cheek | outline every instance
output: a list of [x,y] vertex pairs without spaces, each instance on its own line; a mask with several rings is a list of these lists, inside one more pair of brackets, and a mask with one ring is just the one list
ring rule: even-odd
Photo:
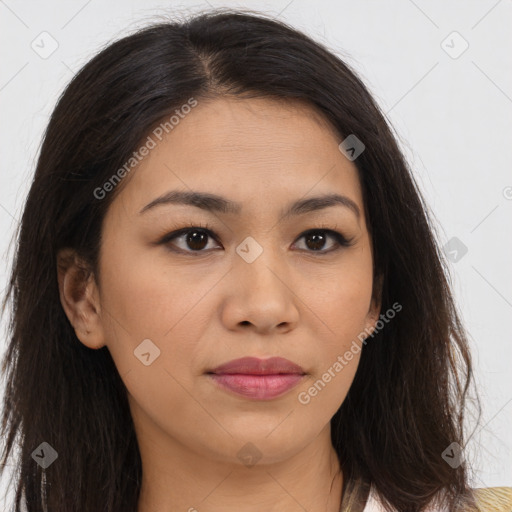
[[353,349],[348,349],[333,354],[318,373],[313,374],[304,385],[299,392],[297,396],[297,402],[303,407],[307,409],[312,418],[323,418],[326,423],[333,416],[344,400],[348,392],[356,373],[360,358],[360,351]]
[[316,352],[317,364],[315,370],[298,394],[297,401],[305,410],[306,417],[312,420],[328,422],[342,404],[349,390],[358,367],[363,347],[363,340],[369,333],[365,330],[367,316],[371,301],[372,281],[361,268],[358,272],[353,266],[353,272],[337,273],[324,288],[325,293],[311,296],[312,300],[311,309],[316,312],[320,320],[316,334]]
[[[140,362],[134,353],[142,342],[149,338],[161,353],[151,366],[160,364],[165,359],[170,357],[169,350],[174,349],[174,345],[167,342],[184,322],[191,326],[188,314],[200,299],[208,282],[199,284],[183,269],[166,265],[164,260],[155,254],[158,250],[133,247],[133,242],[111,239],[116,243],[105,244],[101,258],[101,302],[103,325],[105,329],[105,341],[115,361],[121,375],[135,366],[139,367]],[[194,335],[193,329],[198,323],[192,323],[191,340]],[[126,248],[123,252],[116,249],[120,247]]]
[[327,421],[332,417],[346,397],[358,367],[363,347],[362,340],[368,336],[367,319],[371,302],[373,280],[372,275],[372,262],[368,252],[361,251],[346,258],[343,264],[325,274],[317,276],[318,286],[308,295],[309,299],[307,305],[319,320],[316,325],[315,335],[317,364],[315,370],[298,394],[297,402],[306,409],[310,419],[314,417]]
[[320,320],[319,327],[325,335],[326,350],[341,350],[348,342],[349,346],[351,341],[364,331],[371,304],[373,282],[371,260],[368,261],[364,258],[353,257],[344,261],[343,265],[331,271],[317,280],[316,287],[311,286],[311,291],[308,296],[308,305]]
[[169,430],[173,424],[164,425],[171,418],[183,415],[184,411],[193,416],[202,417],[204,410],[184,391],[192,386],[191,360],[196,352],[196,347],[206,324],[205,318],[201,317],[201,301],[206,289],[213,287],[218,278],[209,276],[199,283],[193,279],[191,272],[164,264],[135,251],[129,251],[124,255],[105,250],[102,271],[102,293],[101,300],[107,346],[119,373],[128,391],[130,400],[137,405],[132,411],[145,411],[157,423]]

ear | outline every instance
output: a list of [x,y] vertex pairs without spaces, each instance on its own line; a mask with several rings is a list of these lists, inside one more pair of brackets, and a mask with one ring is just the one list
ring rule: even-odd
[[98,289],[92,272],[84,262],[79,258],[73,249],[60,249],[57,255],[57,268],[60,299],[63,308],[78,338],[83,344],[92,349],[99,349],[105,345],[104,333],[100,314],[101,312]]
[[375,276],[373,285],[372,296],[370,307],[367,315],[365,324],[365,328],[372,332],[376,328],[376,324],[379,319],[380,315],[382,300],[382,296],[384,277],[382,274]]

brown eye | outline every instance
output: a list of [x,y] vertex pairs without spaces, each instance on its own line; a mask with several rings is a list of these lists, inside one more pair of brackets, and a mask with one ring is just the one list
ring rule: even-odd
[[185,242],[188,246],[190,248],[194,250],[201,250],[205,248],[208,240],[208,236],[205,232],[199,231],[193,230],[195,231],[189,231],[185,238]]
[[[329,253],[338,249],[342,246],[347,247],[352,245],[351,240],[347,240],[342,234],[332,230],[326,229],[314,229],[303,233],[299,239],[304,239],[307,252]],[[331,248],[326,250],[325,248],[328,239],[334,240],[335,244],[331,244]]]
[[177,252],[190,253],[204,253],[209,252],[208,244],[210,240],[215,240],[213,233],[207,229],[205,229],[198,227],[189,227],[167,234],[160,242],[161,244],[168,245],[170,249]]
[[324,246],[326,242],[326,237],[324,234],[312,233],[305,236],[306,244],[306,245],[309,249],[316,250],[321,250]]
[[[193,255],[199,255],[203,253],[209,253],[212,249],[219,248],[223,248],[218,243],[215,234],[209,229],[197,226],[191,226],[169,233],[158,242],[168,246],[170,250],[180,253],[187,253]],[[301,235],[298,240],[304,239],[305,243],[305,247],[298,248],[310,253],[327,254],[335,251],[342,247],[347,247],[352,245],[352,239],[348,240],[339,232],[329,229],[321,229],[317,228],[308,230]],[[217,242],[217,247],[208,247],[210,240]],[[328,243],[329,239],[332,241],[329,247]]]

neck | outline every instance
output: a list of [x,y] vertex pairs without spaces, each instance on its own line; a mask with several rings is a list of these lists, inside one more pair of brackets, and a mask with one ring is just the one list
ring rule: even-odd
[[172,511],[195,512],[259,512],[263,510],[270,512],[339,512],[340,508],[343,480],[338,458],[330,440],[330,423],[312,442],[291,456],[269,464],[257,464],[245,467],[239,460],[221,460],[198,453],[178,442],[171,439],[155,426],[154,430],[139,437],[139,446],[142,460],[143,476],[137,512],[167,512]]

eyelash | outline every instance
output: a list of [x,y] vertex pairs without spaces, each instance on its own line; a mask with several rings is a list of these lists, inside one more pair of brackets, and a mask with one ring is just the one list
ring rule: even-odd
[[[309,229],[302,233],[297,239],[298,240],[303,237],[318,232],[323,232],[335,239],[339,246],[336,248],[328,250],[320,250],[316,251],[310,250],[303,251],[317,255],[324,255],[335,252],[341,249],[354,245],[353,238],[348,239],[340,233],[332,229],[328,228],[323,224],[313,228]],[[192,231],[201,231],[219,243],[216,235],[214,234],[212,226],[207,223],[199,223],[195,224],[189,224],[182,228],[164,235],[156,244],[169,245],[169,242],[186,234]],[[190,254],[197,256],[210,251],[200,250],[195,251],[182,249],[170,248],[171,251],[183,254]]]

